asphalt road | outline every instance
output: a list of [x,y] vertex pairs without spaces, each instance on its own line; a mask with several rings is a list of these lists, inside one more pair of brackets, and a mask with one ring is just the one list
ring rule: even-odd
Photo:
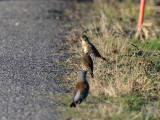
[[61,1],[47,0],[42,1],[38,0],[31,1],[23,0],[25,1],[19,0],[21,1],[0,1],[0,120],[52,120],[56,119],[60,111],[56,110],[57,105],[61,105],[60,102],[55,99],[56,95],[70,91],[66,88],[62,88],[59,86],[63,81],[60,76],[64,75],[65,71],[64,66],[60,66],[55,63],[65,61],[66,57],[60,55],[67,49],[65,45],[62,37],[68,29],[65,25],[67,22],[62,21],[63,17],[62,12],[68,7],[65,2]]

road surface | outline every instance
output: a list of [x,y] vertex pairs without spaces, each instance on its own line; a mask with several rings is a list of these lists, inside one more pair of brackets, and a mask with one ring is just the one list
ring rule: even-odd
[[65,2],[61,1],[47,0],[42,1],[38,0],[23,0],[25,1],[19,0],[21,1],[0,1],[0,120],[52,120],[56,119],[59,112],[56,108],[61,103],[52,98],[60,93],[64,93],[70,91],[66,88],[61,88],[59,85],[64,82],[60,76],[64,75],[65,71],[64,66],[60,66],[55,63],[58,62],[62,62],[66,60],[66,57],[61,55],[67,48],[62,37],[69,28],[65,27],[66,22],[62,21],[63,17],[62,13],[68,7]]

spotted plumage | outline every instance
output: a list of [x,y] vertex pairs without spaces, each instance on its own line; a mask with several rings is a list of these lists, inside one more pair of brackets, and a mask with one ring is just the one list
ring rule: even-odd
[[85,53],[84,56],[83,56],[81,61],[82,69],[88,71],[91,75],[92,79],[94,77],[93,70],[93,63],[92,58],[91,58],[89,53]]
[[90,56],[94,58],[98,57],[101,58],[101,59],[106,61],[106,59],[102,56],[101,55],[94,45],[91,43],[86,35],[81,36],[79,38],[81,39],[82,43],[82,48],[84,52],[85,53],[90,52]]

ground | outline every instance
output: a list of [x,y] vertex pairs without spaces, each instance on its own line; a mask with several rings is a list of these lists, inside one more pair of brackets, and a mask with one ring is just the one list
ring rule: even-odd
[[[0,119],[19,120],[24,119],[31,120],[35,119],[40,120],[63,119],[78,119],[115,120],[129,120],[159,119],[160,117],[160,87],[160,47],[159,33],[160,29],[159,14],[159,4],[150,0],[146,3],[145,16],[145,20],[143,25],[141,34],[135,39],[136,28],[138,16],[139,4],[139,0],[106,0],[96,0],[88,2],[84,0],[78,0],[80,3],[75,2],[47,0],[43,1],[36,0],[32,1],[4,1],[0,2],[0,54]],[[90,85],[90,90],[87,101],[83,103],[74,109],[69,107],[73,97],[73,88],[77,81],[77,72],[82,69],[80,61],[83,55],[80,41],[76,37],[85,33],[90,40],[107,60],[107,63],[99,59],[94,60],[94,79],[87,75],[87,79]]]
[[[71,21],[74,28],[72,34],[75,37],[69,42],[70,50],[74,55],[67,61],[72,63],[75,72],[72,72],[68,80],[71,81],[70,87],[73,87],[76,83],[75,79],[77,75],[76,72],[81,69],[81,59],[84,54],[81,47],[81,41],[77,39],[77,36],[83,34],[87,35],[92,44],[100,51],[101,55],[107,59],[107,62],[101,60],[97,58],[93,60],[94,66],[94,79],[87,75],[87,79],[90,86],[90,90],[87,102],[84,102],[75,109],[61,106],[60,109],[65,110],[61,118],[63,119],[86,120],[84,119],[109,120],[142,120],[147,119],[151,120],[160,118],[160,74],[160,38],[159,34],[160,30],[159,13],[159,4],[155,3],[151,0],[146,2],[144,20],[140,34],[135,37],[138,20],[139,6],[139,0],[129,0],[131,1],[123,0],[95,0],[91,6],[89,6],[90,4],[85,2],[77,5],[72,16],[73,18],[80,19],[80,21]],[[62,102],[67,105],[70,101],[68,98],[72,98],[73,94],[64,94]]]
[[65,82],[64,81],[61,76],[65,74],[65,67],[55,63],[62,62],[66,60],[67,56],[67,47],[65,43],[64,35],[69,31],[69,27],[67,27],[67,22],[64,15],[62,15],[63,11],[68,8],[66,2],[60,1],[52,1],[48,0],[42,1],[36,0],[34,1],[0,1],[0,24],[1,22],[0,31],[0,96],[0,120],[20,120],[24,119],[31,120],[44,120],[57,119],[57,115],[61,112],[55,108],[62,105],[56,98],[60,93],[65,93],[71,90],[69,89],[60,87],[60,84]]

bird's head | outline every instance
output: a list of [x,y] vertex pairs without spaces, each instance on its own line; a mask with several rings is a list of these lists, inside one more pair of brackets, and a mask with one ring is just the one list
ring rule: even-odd
[[89,42],[89,40],[87,36],[85,35],[81,36],[79,36],[79,39],[83,42]]

